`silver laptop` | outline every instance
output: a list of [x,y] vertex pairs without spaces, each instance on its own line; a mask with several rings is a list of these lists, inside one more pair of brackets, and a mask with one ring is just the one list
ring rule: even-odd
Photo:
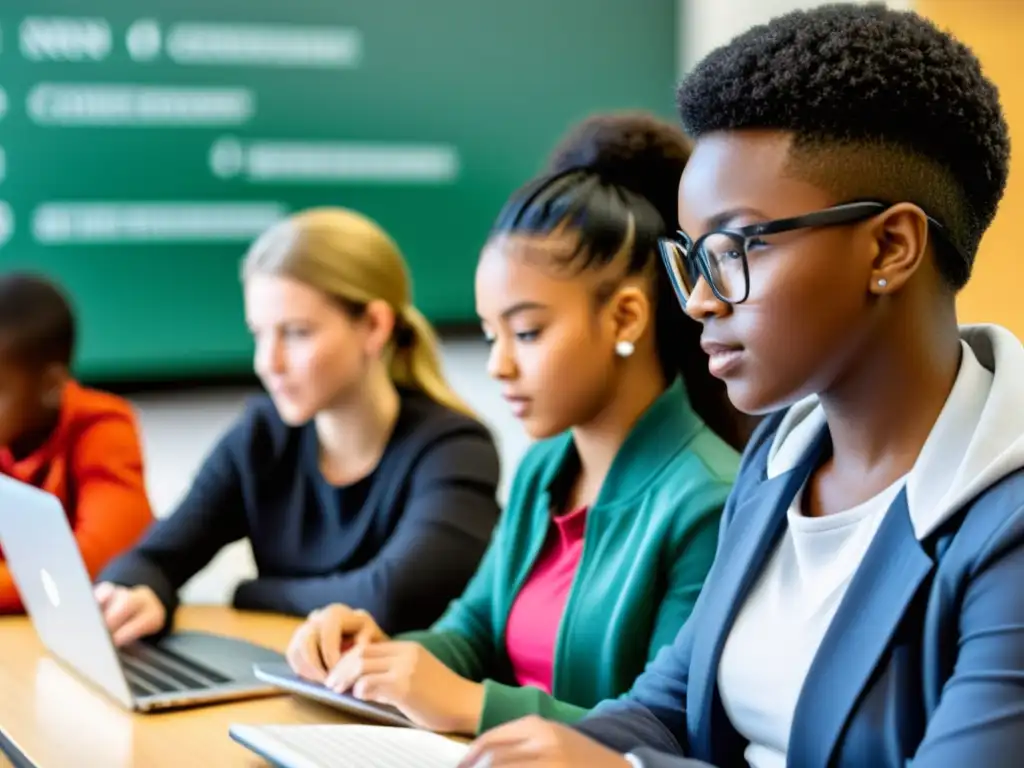
[[200,632],[177,632],[153,643],[141,642],[116,650],[93,594],[93,588],[64,511],[57,497],[0,474],[0,538],[7,564],[40,640],[56,659],[125,707],[142,712],[192,706],[280,693],[278,688],[255,678],[253,664],[279,662],[283,657],[279,653],[242,641]]
[[385,725],[404,727],[415,727],[413,723],[396,708],[389,706],[361,700],[349,694],[339,694],[317,683],[306,680],[293,673],[287,663],[255,664],[254,671],[256,678],[299,696],[314,700],[345,712],[356,717]]

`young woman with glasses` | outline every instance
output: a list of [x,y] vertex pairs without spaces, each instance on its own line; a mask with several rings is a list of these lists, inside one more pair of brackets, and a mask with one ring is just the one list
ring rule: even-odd
[[958,327],[955,296],[968,280],[981,237],[994,217],[1008,174],[1008,137],[997,93],[969,49],[915,14],[845,3],[789,14],[748,32],[706,58],[680,88],[682,122],[697,143],[678,190],[680,233],[661,247],[687,315],[701,324],[712,370],[744,412],[771,413],[747,447],[740,475],[724,514],[715,563],[689,621],[622,700],[602,704],[573,731],[535,720],[517,722],[482,737],[466,764],[670,768],[749,765],[758,768],[1009,766],[1020,764],[1024,740],[1024,353],[1015,335],[996,326]]

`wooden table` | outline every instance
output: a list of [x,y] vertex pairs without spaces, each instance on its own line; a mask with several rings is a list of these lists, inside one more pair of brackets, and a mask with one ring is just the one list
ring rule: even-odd
[[[128,712],[60,666],[45,652],[27,618],[0,618],[0,744],[14,745],[17,751],[5,759],[0,749],[0,768],[31,766],[39,768],[108,768],[198,765],[205,766],[266,766],[264,762],[230,739],[227,728],[232,724],[354,722],[336,710],[286,695],[174,712],[139,715]],[[283,651],[298,621],[285,617],[244,613],[218,607],[182,607],[176,625],[183,629],[205,630],[253,641]]]

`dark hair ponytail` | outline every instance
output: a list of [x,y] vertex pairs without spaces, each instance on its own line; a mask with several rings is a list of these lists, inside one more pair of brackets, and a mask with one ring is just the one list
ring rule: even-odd
[[[579,249],[569,257],[583,269],[606,265],[620,252],[632,232],[633,240],[627,269],[630,275],[650,270],[657,257],[657,242],[676,219],[678,184],[690,152],[690,142],[676,127],[645,113],[627,112],[592,117],[582,122],[561,141],[550,158],[544,175],[516,191],[499,215],[492,234],[511,233],[548,234],[567,224],[579,233]],[[725,441],[741,450],[750,434],[750,424],[729,402],[724,384],[709,374],[706,357],[699,345],[700,325],[687,318],[678,304],[663,267],[655,262],[655,342],[663,372],[670,381],[681,374],[694,410]]]

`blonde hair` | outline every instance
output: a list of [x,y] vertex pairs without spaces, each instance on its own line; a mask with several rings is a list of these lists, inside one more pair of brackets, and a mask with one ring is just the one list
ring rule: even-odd
[[395,313],[395,328],[386,359],[391,380],[397,385],[419,390],[444,406],[475,418],[471,409],[453,390],[442,373],[437,337],[429,321],[412,305],[410,283],[407,266],[396,243],[372,220],[351,210],[340,208],[315,208],[300,212],[274,225],[256,240],[245,256],[242,271],[243,280],[253,274],[267,274],[287,276],[319,290],[353,313],[357,313],[373,300],[384,300]]

